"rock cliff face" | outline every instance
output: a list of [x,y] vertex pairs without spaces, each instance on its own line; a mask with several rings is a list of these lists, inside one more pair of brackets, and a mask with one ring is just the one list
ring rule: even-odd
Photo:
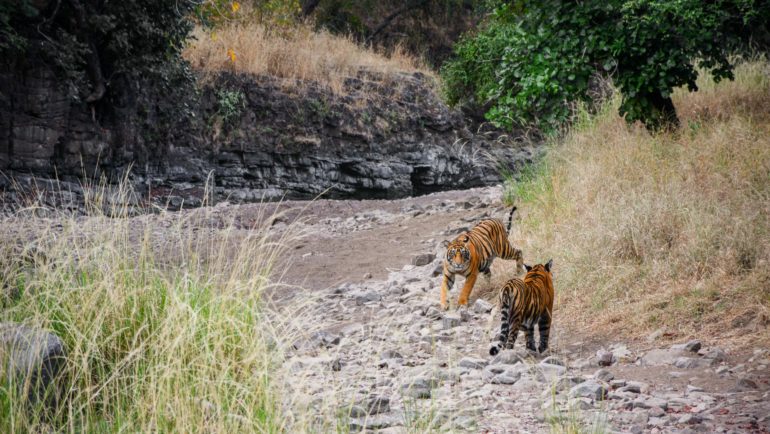
[[395,198],[442,190],[467,188],[499,182],[501,169],[513,172],[532,159],[535,147],[498,140],[498,134],[475,134],[469,131],[460,113],[444,106],[431,85],[431,79],[418,73],[385,76],[364,71],[346,81],[344,91],[336,93],[309,83],[288,87],[269,77],[240,76],[224,73],[184,99],[174,100],[154,95],[151,88],[133,83],[117,83],[110,99],[93,107],[72,101],[60,87],[55,73],[43,65],[21,59],[0,64],[0,170],[3,174],[0,186],[6,203],[17,200],[19,191],[30,188],[34,180],[58,178],[59,183],[34,181],[38,188],[68,190],[68,195],[50,195],[76,201],[81,200],[83,179],[105,179],[112,184],[126,175],[141,196],[174,206],[201,204],[207,180],[214,200],[250,201],[323,196],[335,198]]

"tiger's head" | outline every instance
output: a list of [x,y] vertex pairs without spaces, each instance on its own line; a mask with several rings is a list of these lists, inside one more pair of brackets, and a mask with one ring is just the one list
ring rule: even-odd
[[550,259],[546,264],[539,264],[531,266],[524,264],[527,272],[527,277],[531,274],[536,275],[546,273],[550,274],[553,261],[554,260]]
[[445,261],[448,269],[454,272],[460,272],[465,270],[469,267],[471,258],[471,252],[469,245],[470,238],[467,234],[463,234],[451,241],[445,241],[442,243],[447,249],[445,257]]

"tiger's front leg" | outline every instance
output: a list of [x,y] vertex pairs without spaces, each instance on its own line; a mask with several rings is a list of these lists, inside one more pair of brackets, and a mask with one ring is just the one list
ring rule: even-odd
[[444,268],[443,277],[441,287],[441,294],[440,305],[443,310],[448,310],[449,306],[447,299],[448,295],[448,291],[453,287],[454,283],[454,274],[450,273],[447,268],[445,263]]
[[458,306],[462,306],[467,305],[469,296],[472,290],[478,276],[478,272],[474,271],[466,277],[466,279],[458,300]]

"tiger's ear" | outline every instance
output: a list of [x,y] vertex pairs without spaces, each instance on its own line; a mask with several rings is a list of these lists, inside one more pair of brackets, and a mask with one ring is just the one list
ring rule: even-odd
[[463,239],[463,242],[466,243],[469,241],[469,236],[467,235],[465,235]]
[[547,272],[550,272],[552,267],[553,259],[549,259],[549,261],[545,264],[545,268]]
[[450,242],[451,241],[445,240],[444,239],[441,243],[441,246],[445,248],[449,246]]
[[524,266],[527,271],[527,272],[531,271],[533,267],[526,264],[524,264]]

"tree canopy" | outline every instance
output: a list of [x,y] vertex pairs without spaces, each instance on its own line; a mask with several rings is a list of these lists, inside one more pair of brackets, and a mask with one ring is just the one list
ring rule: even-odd
[[717,80],[732,79],[731,54],[747,48],[752,40],[766,40],[770,7],[769,0],[725,0],[709,2],[693,0],[586,0],[578,2],[555,0],[535,1],[495,1],[495,8],[480,31],[464,38],[454,49],[455,57],[442,70],[450,103],[465,103],[484,107],[488,119],[506,128],[535,124],[547,130],[556,128],[569,117],[572,102],[588,99],[589,81],[597,74],[607,74],[622,94],[620,113],[630,122],[641,121],[649,128],[654,129],[679,123],[670,97],[673,89],[682,86],[695,91],[698,67],[710,71]]

